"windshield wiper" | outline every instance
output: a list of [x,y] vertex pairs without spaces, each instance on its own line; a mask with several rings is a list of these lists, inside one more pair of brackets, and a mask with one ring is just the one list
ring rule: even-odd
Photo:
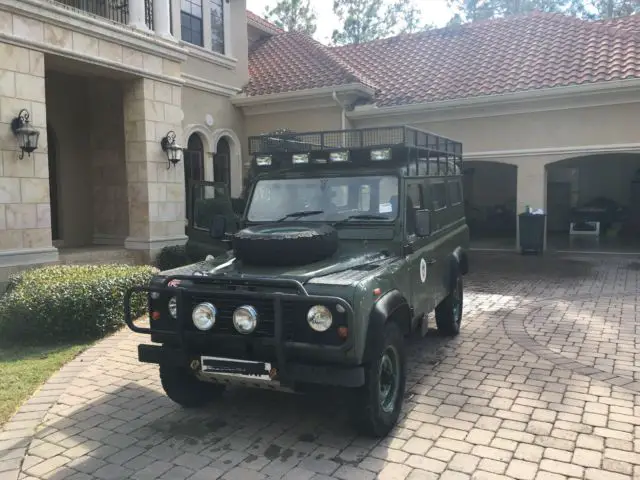
[[345,218],[338,221],[333,225],[337,225],[345,223],[351,220],[356,220],[360,219],[365,220],[389,220],[390,218],[386,216],[382,215],[374,214],[354,214],[356,215],[351,215]]
[[275,221],[280,222],[281,222],[289,218],[300,218],[308,216],[320,214],[324,213],[324,211],[322,210],[312,210],[308,211],[301,211],[290,213],[281,218]]

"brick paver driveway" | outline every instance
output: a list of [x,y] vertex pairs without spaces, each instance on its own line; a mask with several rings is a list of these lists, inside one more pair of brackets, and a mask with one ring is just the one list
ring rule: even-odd
[[221,404],[201,411],[186,413],[161,394],[156,367],[137,363],[134,348],[140,337],[126,331],[108,339],[64,368],[35,397],[28,401],[0,435],[0,478],[134,479],[331,479],[496,479],[505,478],[551,480],[570,478],[596,480],[640,478],[640,365],[637,361],[639,334],[636,327],[640,265],[634,258],[529,258],[512,255],[476,254],[466,285],[465,321],[460,337],[447,341],[435,335],[410,343],[410,384],[404,419],[390,437],[378,442],[356,436],[345,421],[345,408],[339,399],[319,396],[307,397],[252,390],[231,390]]

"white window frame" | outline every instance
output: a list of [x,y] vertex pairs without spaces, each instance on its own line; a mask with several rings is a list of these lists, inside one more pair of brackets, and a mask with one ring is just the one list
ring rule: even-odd
[[[179,38],[180,43],[188,49],[191,55],[208,62],[231,69],[235,68],[237,61],[233,56],[231,36],[231,2],[223,0],[224,44],[224,54],[219,53],[212,50],[211,11],[209,0],[203,0],[203,47],[186,42]],[[181,0],[173,0],[172,5],[173,27],[174,35],[178,39],[177,32],[181,37],[180,12]]]

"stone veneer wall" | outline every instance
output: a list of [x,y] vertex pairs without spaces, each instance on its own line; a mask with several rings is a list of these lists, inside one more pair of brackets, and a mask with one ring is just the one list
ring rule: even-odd
[[[0,252],[28,249],[45,249],[52,246],[51,237],[46,122],[44,66],[44,55],[39,52],[0,42],[0,151],[2,158],[0,169]],[[30,155],[20,159],[16,139],[10,129],[11,120],[24,108],[28,109],[31,116],[32,125],[40,130],[39,149]],[[0,259],[0,266],[8,264]]]
[[89,86],[89,97],[91,101],[90,114],[90,147],[93,177],[93,240],[95,244],[108,244],[123,245],[129,230],[129,222],[125,149],[125,139],[123,127],[124,113],[122,84],[114,80],[93,78]]
[[125,244],[129,248],[144,251],[152,257],[165,245],[183,243],[186,239],[184,232],[185,202],[183,161],[167,170],[168,160],[160,145],[160,139],[173,129],[177,135],[176,142],[183,143],[182,132],[183,113],[181,107],[182,88],[150,79],[139,79],[129,82],[124,93],[124,106],[129,212],[129,236]]

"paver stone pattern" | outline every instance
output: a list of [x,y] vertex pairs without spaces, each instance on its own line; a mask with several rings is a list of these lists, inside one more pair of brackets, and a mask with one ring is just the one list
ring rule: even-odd
[[564,479],[609,480],[640,479],[640,369],[637,364],[639,263],[631,257],[553,257],[531,258],[508,254],[473,254],[472,273],[466,278],[464,327],[457,339],[445,339],[433,332],[423,339],[410,339],[409,384],[402,420],[390,436],[380,441],[356,436],[347,421],[344,400],[330,393],[304,396],[248,389],[231,389],[221,402],[196,411],[182,410],[163,395],[156,366],[138,363],[135,346],[146,338],[124,330],[96,346],[67,365],[21,408],[0,434],[0,479],[164,479],[285,480],[368,479],[450,480],[481,479],[559,480]]

